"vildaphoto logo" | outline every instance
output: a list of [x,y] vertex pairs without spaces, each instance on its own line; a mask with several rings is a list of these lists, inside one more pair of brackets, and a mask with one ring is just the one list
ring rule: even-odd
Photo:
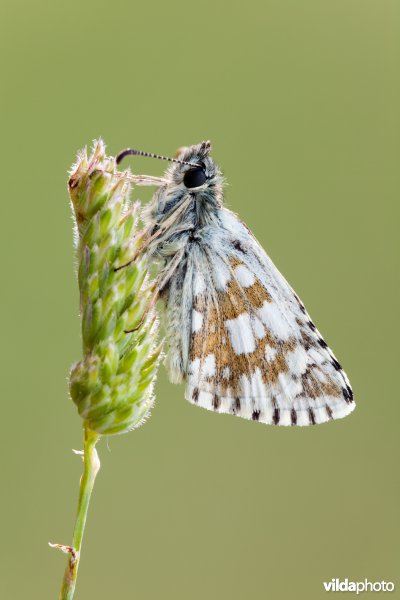
[[379,592],[381,591],[386,592],[390,592],[394,591],[395,587],[394,583],[389,581],[390,582],[382,581],[372,582],[367,579],[363,581],[351,581],[347,578],[343,580],[334,577],[330,582],[322,582],[326,592],[354,592],[357,594],[368,591]]

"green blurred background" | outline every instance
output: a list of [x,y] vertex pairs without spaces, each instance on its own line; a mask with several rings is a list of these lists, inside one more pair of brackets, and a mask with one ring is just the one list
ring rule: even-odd
[[[2,81],[2,295],[2,521],[0,598],[56,599],[66,558],[46,545],[48,541],[70,543],[82,464],[70,449],[81,447],[81,422],[66,393],[69,365],[80,357],[78,299],[74,271],[71,218],[66,187],[67,173],[78,149],[102,135],[111,154],[129,145],[169,155],[180,146],[210,139],[228,180],[225,202],[242,216],[307,305],[308,310],[345,367],[354,386],[358,409],[343,421],[306,429],[274,428],[200,410],[185,402],[182,387],[169,384],[162,369],[157,384],[157,401],[151,419],[135,433],[103,440],[99,447],[102,464],[90,511],[76,598],[189,599],[317,599],[325,597],[322,582],[335,578],[393,580],[399,589],[399,400],[395,382],[397,377],[398,197],[400,6],[397,0],[249,0],[245,3],[213,2],[40,1],[3,3],[0,9]],[[161,174],[166,164],[144,158],[130,161],[138,172]],[[141,199],[148,200],[148,190],[139,189]]]

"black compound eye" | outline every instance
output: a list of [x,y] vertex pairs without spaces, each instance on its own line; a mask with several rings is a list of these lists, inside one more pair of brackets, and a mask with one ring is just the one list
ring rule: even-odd
[[203,168],[201,167],[195,168],[189,170],[185,173],[183,181],[184,185],[188,188],[193,188],[198,187],[202,185],[207,181],[207,177]]

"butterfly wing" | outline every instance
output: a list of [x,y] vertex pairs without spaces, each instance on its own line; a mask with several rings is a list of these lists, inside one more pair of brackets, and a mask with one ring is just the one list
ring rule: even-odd
[[191,315],[191,335],[188,354],[186,399],[194,404],[218,412],[228,413],[270,424],[289,425],[309,425],[343,417],[355,408],[352,391],[345,373],[311,320],[299,298],[273,264],[246,226],[230,211],[222,208],[220,227],[205,236],[202,250],[193,268],[193,297]]

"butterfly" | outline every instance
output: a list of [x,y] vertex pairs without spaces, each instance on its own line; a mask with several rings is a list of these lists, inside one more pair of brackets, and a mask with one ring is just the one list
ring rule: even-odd
[[145,226],[142,249],[159,267],[154,300],[162,300],[167,344],[166,366],[172,383],[186,382],[185,398],[193,404],[220,413],[225,413],[268,424],[306,426],[344,417],[354,410],[355,404],[348,378],[306,311],[302,302],[272,262],[249,229],[236,214],[223,206],[223,175],[211,157],[211,146],[209,141],[181,149],[175,159],[130,149],[120,152],[117,163],[129,153],[172,161],[163,178],[138,175],[137,180],[144,184],[156,184],[158,188],[143,215]]

